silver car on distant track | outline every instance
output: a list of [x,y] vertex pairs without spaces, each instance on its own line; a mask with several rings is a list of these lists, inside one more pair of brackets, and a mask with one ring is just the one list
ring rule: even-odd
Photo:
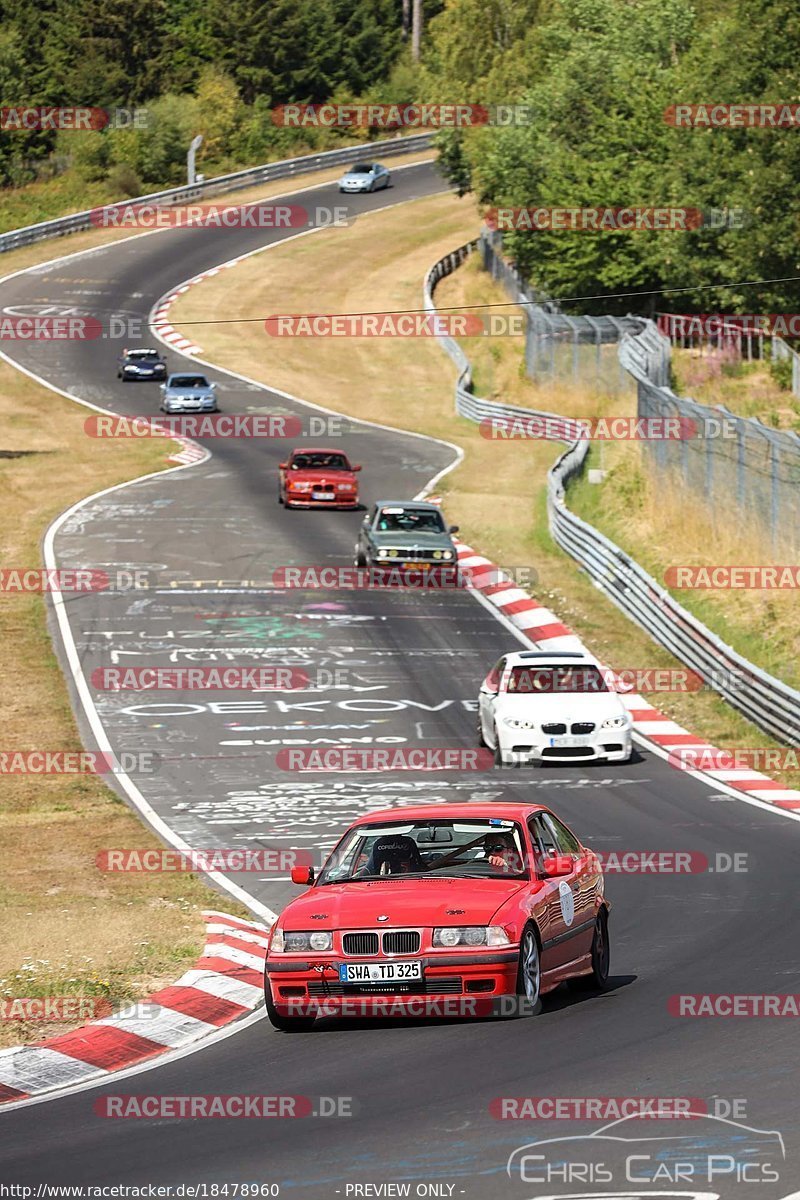
[[218,412],[217,404],[216,385],[203,375],[192,372],[172,373],[161,387],[161,410],[167,413],[196,412]]
[[358,163],[347,170],[338,181],[339,192],[371,192],[390,186],[391,176],[387,168],[378,163]]

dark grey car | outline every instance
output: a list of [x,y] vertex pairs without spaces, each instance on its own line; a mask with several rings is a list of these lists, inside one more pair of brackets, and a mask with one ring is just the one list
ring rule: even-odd
[[119,359],[118,364],[117,377],[125,381],[142,380],[162,380],[166,378],[167,372],[166,362],[156,349],[146,348],[136,348],[134,349],[125,349]]
[[457,553],[451,535],[459,530],[457,526],[446,526],[441,510],[435,504],[419,501],[380,501],[374,505],[362,523],[355,549],[356,566],[382,566],[403,569],[457,566]]

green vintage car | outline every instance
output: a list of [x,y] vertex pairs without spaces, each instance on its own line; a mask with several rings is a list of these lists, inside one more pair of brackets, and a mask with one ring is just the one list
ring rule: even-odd
[[457,563],[457,553],[451,535],[458,531],[458,526],[446,526],[440,509],[435,504],[419,501],[389,501],[375,503],[362,523],[355,549],[355,564],[360,567],[382,566],[400,569],[455,567]]

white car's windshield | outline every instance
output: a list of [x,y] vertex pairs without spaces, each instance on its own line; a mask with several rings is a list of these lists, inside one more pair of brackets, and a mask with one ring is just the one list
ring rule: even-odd
[[522,666],[511,668],[505,689],[510,693],[520,694],[555,693],[596,693],[609,691],[602,673],[596,665],[584,666],[538,666],[534,667]]
[[209,385],[207,379],[202,376],[182,375],[180,376],[173,376],[170,381],[170,386],[177,388],[207,388]]
[[528,877],[525,865],[524,844],[519,826],[511,820],[492,818],[475,818],[361,825],[349,831],[329,859],[319,878],[322,885],[363,880],[434,875],[471,878],[480,877]]
[[392,509],[382,509],[378,516],[375,527],[378,532],[444,532],[445,528],[441,515],[436,511],[410,508],[402,509]]

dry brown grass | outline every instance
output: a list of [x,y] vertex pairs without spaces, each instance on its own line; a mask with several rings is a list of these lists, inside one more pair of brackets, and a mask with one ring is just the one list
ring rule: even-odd
[[710,406],[724,405],[739,416],[756,418],[772,428],[800,430],[800,400],[789,391],[780,388],[770,371],[768,363],[758,361],[751,363],[738,363],[728,354],[710,354],[706,348],[702,354],[698,350],[676,349],[672,352],[676,392]]
[[[215,325],[216,314],[249,319],[285,313],[338,313],[419,308],[422,274],[439,256],[471,238],[480,218],[472,203],[446,194],[362,219],[353,228],[327,231],[269,250],[267,259],[257,255],[182,295],[173,311],[173,321],[196,337],[209,359],[289,392],[345,413],[448,439],[464,448],[465,462],[436,486],[444,494],[448,517],[460,524],[464,539],[505,566],[532,566],[540,578],[536,592],[603,658],[617,668],[675,666],[675,660],[626,619],[551,542],[546,523],[543,482],[558,450],[550,443],[485,441],[472,423],[453,417],[453,369],[436,345],[426,339],[269,339],[259,323]],[[470,339],[479,386],[512,401],[571,415],[634,411],[632,397],[588,399],[571,388],[533,389],[520,370],[519,339]],[[657,705],[680,722],[721,747],[774,745],[711,692],[659,695]],[[444,281],[436,295],[442,308],[504,301],[504,292],[470,266]]]

